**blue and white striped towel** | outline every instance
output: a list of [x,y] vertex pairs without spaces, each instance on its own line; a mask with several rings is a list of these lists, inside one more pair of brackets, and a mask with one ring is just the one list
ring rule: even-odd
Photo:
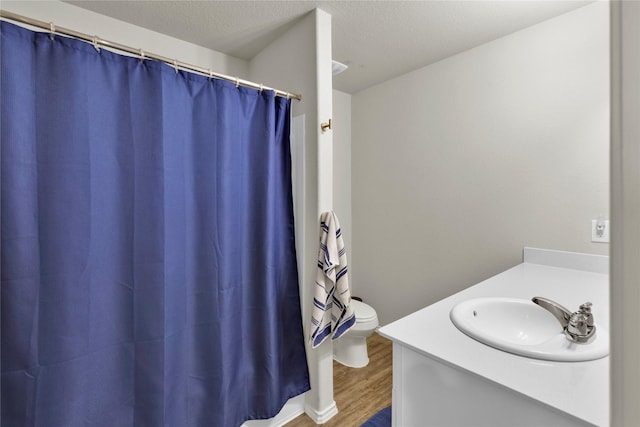
[[350,303],[351,299],[347,273],[347,258],[339,222],[334,212],[325,212],[320,215],[320,239],[318,257],[318,264],[315,286],[310,340],[313,348],[317,347],[332,333],[332,339],[337,339],[353,326],[356,321],[354,310]]

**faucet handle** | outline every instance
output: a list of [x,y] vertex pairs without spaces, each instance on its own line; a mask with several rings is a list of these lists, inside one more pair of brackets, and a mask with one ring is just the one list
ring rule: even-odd
[[587,302],[579,306],[579,310],[573,313],[570,318],[567,326],[565,329],[565,334],[573,341],[584,343],[590,342],[594,337],[596,329],[591,311],[592,303]]
[[593,326],[594,324],[593,316],[591,310],[592,306],[592,302],[586,302],[579,306],[579,313],[585,314],[584,315],[584,317],[588,326]]
[[586,302],[581,305],[580,304],[579,310],[582,312],[590,313],[591,311],[592,303],[590,302]]

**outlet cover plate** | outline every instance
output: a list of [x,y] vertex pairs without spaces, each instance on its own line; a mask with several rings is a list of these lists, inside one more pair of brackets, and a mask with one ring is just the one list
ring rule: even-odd
[[600,236],[598,233],[597,226],[599,220],[592,220],[591,231],[592,235],[591,238],[592,242],[603,243],[609,243],[610,228],[609,224],[609,220],[602,221],[604,224],[604,228]]

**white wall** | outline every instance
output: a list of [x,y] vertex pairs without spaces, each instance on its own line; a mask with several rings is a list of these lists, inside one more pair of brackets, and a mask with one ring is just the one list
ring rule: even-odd
[[[352,244],[352,213],[351,188],[351,95],[334,89],[333,94],[333,115],[332,119],[333,145],[333,168],[334,172],[333,185],[333,197],[334,211],[340,220],[343,238],[345,244],[349,268],[351,268]],[[351,294],[357,296],[357,284],[353,282],[351,275],[349,275]]]
[[352,97],[352,138],[353,250],[352,274],[359,294],[376,309],[383,325],[521,262],[523,246],[606,254],[608,245],[590,243],[590,221],[600,214],[608,215],[609,131],[608,4],[595,3],[360,92]]
[[56,0],[42,1],[7,1],[3,0],[1,5],[3,10],[15,13],[46,22],[52,22],[57,26],[64,27],[136,48],[139,48],[187,63],[211,69],[220,73],[247,79],[248,75],[248,61],[237,58],[160,33],[127,23]]

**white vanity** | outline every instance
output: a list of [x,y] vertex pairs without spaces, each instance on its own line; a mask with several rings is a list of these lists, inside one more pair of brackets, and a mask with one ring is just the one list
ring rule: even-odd
[[523,263],[491,278],[379,329],[378,333],[393,341],[393,425],[397,427],[464,426],[609,426],[609,356],[582,362],[550,361],[515,355],[478,342],[457,329],[449,318],[452,308],[462,301],[483,297],[501,297],[528,300],[536,296],[549,298],[573,310],[588,301],[593,303],[592,312],[597,327],[604,337],[609,328],[608,257],[529,248],[525,248]]

